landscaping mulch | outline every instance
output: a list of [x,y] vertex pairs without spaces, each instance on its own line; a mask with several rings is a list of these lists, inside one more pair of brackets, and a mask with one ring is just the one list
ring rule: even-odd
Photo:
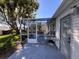
[[25,43],[25,41],[23,41],[23,42],[13,47],[9,47],[8,49],[0,49],[0,59],[6,59],[10,56],[17,50],[21,48],[22,48],[22,47]]
[[11,47],[7,49],[0,50],[0,59],[6,59],[16,51],[16,48],[12,47]]
[[23,47],[22,46],[20,43],[19,45],[18,45],[14,47],[10,47],[7,49],[0,50],[0,59],[6,59],[10,56],[17,50]]

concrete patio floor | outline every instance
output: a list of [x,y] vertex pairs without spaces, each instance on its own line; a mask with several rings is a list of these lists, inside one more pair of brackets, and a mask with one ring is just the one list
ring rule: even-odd
[[53,46],[46,44],[25,44],[23,48],[19,50],[18,50],[12,55],[7,59],[65,59],[65,57],[59,52],[55,46]]

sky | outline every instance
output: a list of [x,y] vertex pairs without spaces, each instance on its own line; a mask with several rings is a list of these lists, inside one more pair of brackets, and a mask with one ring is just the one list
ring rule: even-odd
[[60,5],[62,1],[63,0],[38,0],[39,4],[39,8],[36,13],[36,15],[37,13],[36,18],[49,18],[53,16],[57,9]]

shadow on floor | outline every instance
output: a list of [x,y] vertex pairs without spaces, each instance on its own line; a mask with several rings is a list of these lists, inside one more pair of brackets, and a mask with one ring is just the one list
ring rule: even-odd
[[58,50],[55,46],[47,44],[25,44],[23,48],[19,50],[16,51],[13,55],[8,58],[9,59],[65,59],[65,58]]

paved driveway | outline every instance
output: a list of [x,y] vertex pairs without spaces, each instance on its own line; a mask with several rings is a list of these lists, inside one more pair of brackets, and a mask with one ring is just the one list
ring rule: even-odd
[[65,59],[65,57],[57,50],[55,46],[53,46],[45,44],[27,44],[21,49],[16,51],[13,55],[8,58],[9,59]]

